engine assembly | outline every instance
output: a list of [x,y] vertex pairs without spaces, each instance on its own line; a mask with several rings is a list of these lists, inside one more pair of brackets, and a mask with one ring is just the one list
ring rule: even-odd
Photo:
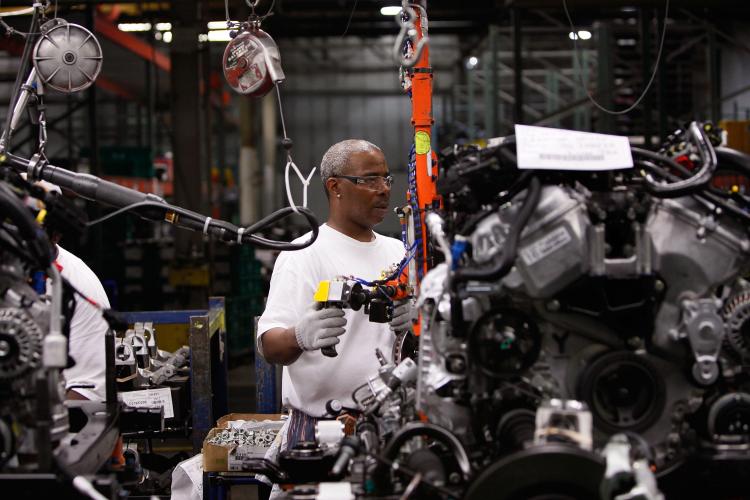
[[[349,465],[347,479],[352,496],[368,498],[502,498],[649,499],[698,497],[729,498],[742,494],[750,448],[750,385],[748,381],[750,285],[745,279],[750,251],[746,197],[716,187],[724,171],[750,173],[750,158],[719,146],[719,131],[708,123],[694,123],[675,133],[659,153],[632,148],[635,169],[609,172],[570,172],[518,170],[514,137],[505,137],[489,147],[455,147],[443,152],[438,188],[445,205],[425,215],[433,247],[445,260],[425,274],[417,300],[421,316],[416,357],[389,362],[379,353],[382,369],[352,394],[362,412],[352,436],[338,445],[338,457]],[[341,476],[341,466],[318,477],[319,486],[297,486],[286,492],[288,499],[327,491],[326,482]],[[727,479],[719,488],[700,483],[709,476]]]

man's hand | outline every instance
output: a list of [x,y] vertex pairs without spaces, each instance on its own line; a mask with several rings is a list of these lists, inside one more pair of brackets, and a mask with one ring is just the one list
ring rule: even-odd
[[390,322],[390,329],[395,332],[406,330],[413,326],[413,321],[417,316],[417,311],[412,299],[407,299],[409,298],[394,302],[394,308],[392,320]]
[[320,309],[318,303],[313,303],[306,313],[304,314],[295,327],[295,335],[297,343],[302,350],[307,351],[317,350],[322,348],[337,345],[340,341],[339,336],[345,333],[346,320],[344,310],[336,308]]

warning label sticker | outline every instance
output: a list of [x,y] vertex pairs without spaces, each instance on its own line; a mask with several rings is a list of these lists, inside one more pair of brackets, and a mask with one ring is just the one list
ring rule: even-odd
[[146,407],[164,407],[164,418],[173,418],[174,414],[171,391],[169,388],[154,389],[124,392],[118,393],[118,397],[126,404],[131,407],[139,408]]
[[561,226],[533,243],[521,249],[520,254],[524,263],[529,266],[535,264],[564,246],[572,239],[566,228]]

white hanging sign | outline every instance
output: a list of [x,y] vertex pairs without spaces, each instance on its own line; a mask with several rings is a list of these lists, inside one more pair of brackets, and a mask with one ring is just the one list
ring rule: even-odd
[[628,137],[522,125],[515,125],[515,131],[518,169],[568,170],[573,171],[600,171],[633,168],[633,162]]

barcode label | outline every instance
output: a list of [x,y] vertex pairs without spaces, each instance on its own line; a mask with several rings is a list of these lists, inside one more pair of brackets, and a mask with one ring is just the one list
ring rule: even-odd
[[118,393],[118,397],[128,406],[137,408],[142,407],[156,407],[160,406],[164,408],[164,418],[174,418],[173,401],[172,403],[171,389],[167,388],[160,388],[158,389],[153,389],[123,392]]
[[523,261],[528,266],[533,265],[564,246],[572,239],[566,228],[561,226],[535,242],[521,249],[520,254]]
[[243,465],[249,460],[263,458],[268,449],[268,447],[248,445],[238,445],[229,453],[228,460],[228,467],[229,471],[243,471]]

